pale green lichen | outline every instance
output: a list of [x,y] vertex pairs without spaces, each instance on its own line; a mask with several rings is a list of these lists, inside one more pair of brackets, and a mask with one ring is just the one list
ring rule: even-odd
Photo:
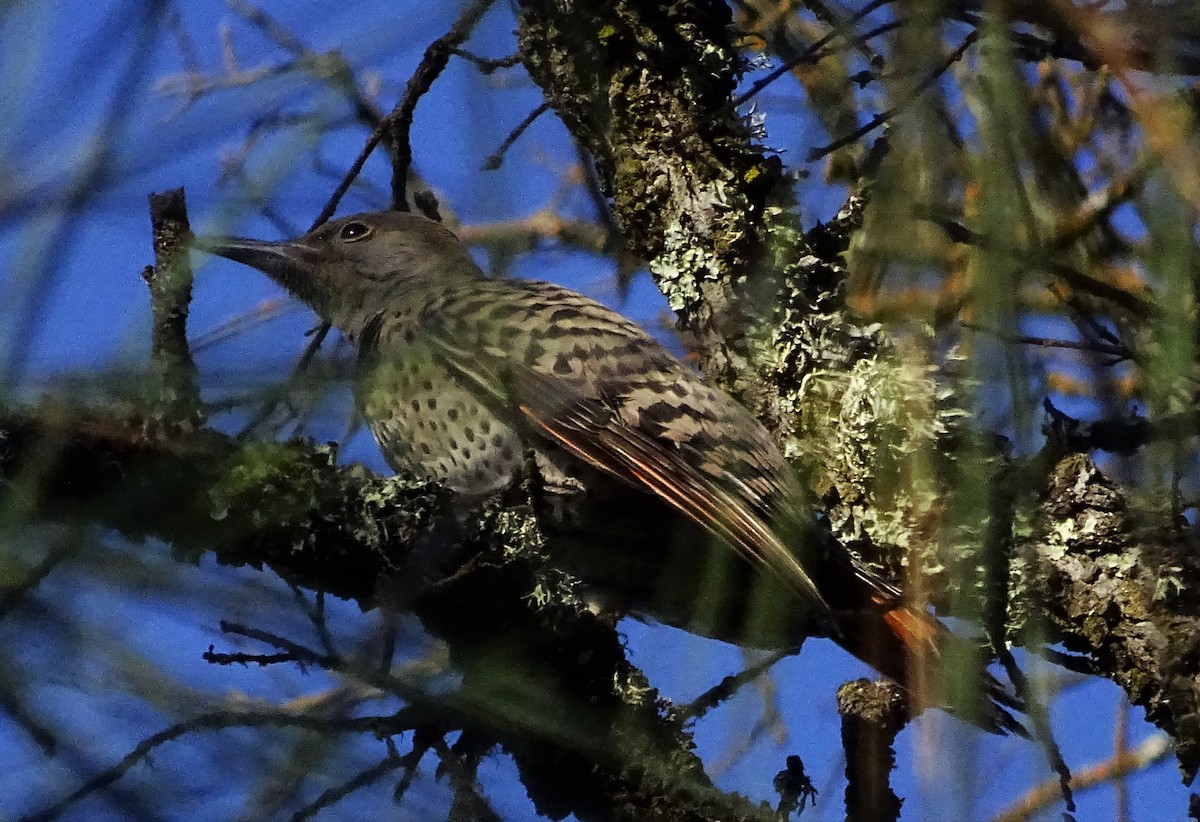
[[645,679],[640,676],[630,676],[628,671],[615,671],[613,679],[614,691],[622,696],[623,701],[627,704],[641,704],[648,699],[653,699],[657,692],[651,687]]
[[702,299],[699,283],[703,279],[715,280],[720,277],[722,270],[721,261],[713,251],[700,243],[690,229],[686,229],[677,221],[668,226],[664,235],[662,252],[649,263],[649,267],[669,305],[675,311],[688,310]]
[[1172,565],[1162,568],[1156,582],[1153,598],[1155,602],[1165,601],[1183,594],[1185,592],[1184,571],[1183,567],[1178,565]]
[[1075,540],[1078,532],[1074,519],[1070,518],[1055,522],[1049,535],[1054,538],[1046,540],[1046,547],[1044,552],[1046,556],[1053,560],[1061,559],[1066,554],[1068,545]]
[[535,609],[541,609],[554,602],[554,598],[551,592],[542,585],[538,583],[526,596],[526,600],[530,602]]
[[[236,461],[230,464],[223,477],[208,489],[210,517],[218,521],[225,519],[233,508],[248,513],[255,527],[273,526],[317,505],[325,474],[332,468],[335,458],[333,450],[314,448],[311,452],[275,443],[250,443],[236,452]],[[272,501],[270,506],[261,503],[264,499]]]
[[834,489],[843,505],[833,515],[839,520],[833,524],[845,538],[868,536],[877,544],[889,544],[906,548],[914,544],[912,532],[938,504],[942,488],[928,461],[960,412],[940,408],[940,391],[931,369],[910,358],[872,357],[859,360],[847,371],[819,370],[806,375],[791,400],[800,414],[800,426],[785,444],[785,453],[807,466],[821,494]]

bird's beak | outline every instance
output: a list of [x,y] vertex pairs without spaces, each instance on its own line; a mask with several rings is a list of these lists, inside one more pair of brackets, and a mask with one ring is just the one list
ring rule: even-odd
[[265,241],[236,237],[209,236],[194,238],[193,247],[235,261],[262,271],[287,290],[309,304],[323,316],[328,306],[329,299],[329,261],[324,259],[318,250],[300,240],[280,241]]
[[260,270],[287,287],[292,287],[300,282],[311,281],[318,272],[317,256],[311,248],[298,241],[264,241],[238,237],[202,236],[194,238],[193,247],[206,252],[224,257]]

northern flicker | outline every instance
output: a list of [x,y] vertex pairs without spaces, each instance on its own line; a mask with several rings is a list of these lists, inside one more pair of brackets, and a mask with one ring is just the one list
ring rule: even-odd
[[[860,565],[850,553],[815,527],[798,480],[767,432],[749,412],[625,318],[583,295],[550,283],[487,278],[454,234],[437,222],[406,212],[356,214],[324,225],[293,241],[271,242],[239,238],[201,238],[198,247],[261,270],[306,303],[357,346],[364,367],[357,391],[362,411],[387,461],[394,469],[434,477],[463,495],[482,496],[511,484],[532,448],[546,485],[554,492],[586,495],[598,475],[654,497],[787,586],[793,610],[806,613],[835,640],[886,675],[905,683],[915,658],[936,661],[955,637],[923,610],[907,605],[897,590]],[[1021,705],[981,668],[977,673],[980,697],[966,717],[990,732],[1023,731],[1005,708]]]

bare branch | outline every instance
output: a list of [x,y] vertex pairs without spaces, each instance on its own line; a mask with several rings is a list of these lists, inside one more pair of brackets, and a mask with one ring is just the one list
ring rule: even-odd
[[149,196],[156,263],[145,270],[144,275],[151,292],[151,310],[153,314],[151,364],[158,386],[158,413],[166,427],[192,430],[203,422],[196,367],[192,359],[187,340],[187,321],[193,278],[188,254],[192,237],[188,220],[183,188]]

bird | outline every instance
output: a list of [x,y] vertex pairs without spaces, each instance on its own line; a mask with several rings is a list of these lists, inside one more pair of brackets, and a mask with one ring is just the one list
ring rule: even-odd
[[[440,222],[408,211],[359,213],[323,224],[295,240],[269,241],[238,237],[200,237],[196,247],[261,271],[338,329],[358,350],[357,403],[391,469],[434,479],[468,500],[483,498],[512,485],[532,456],[548,494],[564,499],[610,496],[647,502],[710,537],[722,556],[741,556],[734,567],[762,574],[782,597],[788,617],[827,636],[899,684],[909,685],[914,664],[974,658],[946,650],[966,642],[868,568],[819,525],[799,479],[763,425],[744,407],[624,316],[575,291],[547,282],[486,276],[458,237]],[[988,732],[1025,734],[1014,714],[1024,704],[974,661],[977,693],[969,707],[939,703]],[[645,599],[652,573],[614,560],[604,583],[642,592],[631,597]],[[677,541],[671,566],[700,579],[704,552]],[[593,554],[585,565],[603,568],[606,557]],[[642,544],[636,550],[640,561],[657,550]],[[682,588],[693,599],[701,585]]]

